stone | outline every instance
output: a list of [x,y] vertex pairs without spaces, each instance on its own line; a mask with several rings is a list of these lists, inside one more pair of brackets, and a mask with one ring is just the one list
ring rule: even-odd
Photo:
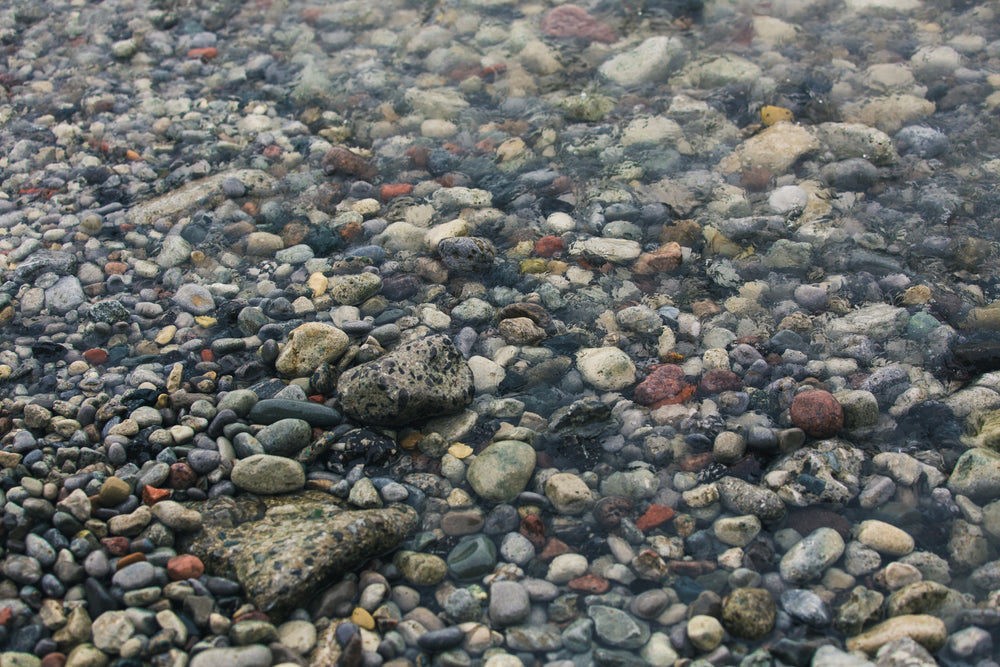
[[405,580],[412,585],[425,586],[435,585],[443,581],[447,573],[447,565],[444,559],[431,554],[409,551],[401,551],[394,557],[393,561]]
[[734,152],[724,158],[718,165],[719,170],[730,173],[752,168],[764,168],[775,174],[784,174],[803,156],[820,148],[820,143],[808,128],[785,121],[775,124],[752,136],[739,145]]
[[833,395],[823,390],[808,390],[795,395],[790,406],[790,416],[794,425],[800,428],[809,435],[816,438],[827,438],[836,434],[844,426],[844,415],[842,407]]
[[914,538],[905,531],[897,527],[882,521],[874,520],[867,520],[858,525],[856,540],[882,554],[897,557],[904,556],[912,552],[915,546]]
[[257,644],[253,645],[221,648],[209,648],[194,655],[188,663],[189,667],[269,667],[272,663],[272,652],[268,647]]
[[467,470],[467,480],[477,494],[488,502],[507,502],[513,499],[524,490],[534,470],[536,458],[535,450],[526,443],[514,440],[501,440],[490,445],[474,458]]
[[135,630],[125,611],[106,611],[93,620],[91,632],[94,645],[106,653],[117,654],[128,639],[132,637]]
[[284,419],[291,419],[302,420],[315,427],[325,428],[339,425],[342,420],[341,414],[331,407],[310,401],[271,398],[258,401],[249,411],[248,419],[254,423],[268,425]]
[[734,589],[723,601],[721,617],[727,631],[739,638],[754,641],[765,638],[773,630],[777,611],[773,596],[768,589],[748,587]]
[[720,645],[724,636],[724,630],[719,620],[711,616],[703,615],[695,615],[689,619],[686,628],[687,635],[693,646],[700,651],[705,652],[712,651]]
[[947,636],[947,630],[944,622],[939,618],[925,614],[897,616],[889,619],[861,634],[847,639],[847,649],[853,651],[862,651],[873,656],[881,647],[890,642],[907,636],[933,653],[939,650],[945,643]]
[[583,349],[577,352],[576,359],[577,368],[585,381],[601,391],[618,391],[634,383],[636,379],[636,366],[625,352],[615,347],[603,347]]
[[490,586],[489,603],[489,612],[490,620],[497,626],[501,627],[519,624],[527,618],[531,608],[530,600],[527,591],[520,583],[512,581],[497,581]]
[[491,268],[497,251],[488,239],[479,237],[463,236],[443,238],[437,245],[437,251],[441,258],[442,263],[450,270],[460,273],[481,273]]
[[240,583],[249,600],[266,613],[280,615],[299,605],[331,581],[375,556],[392,550],[417,526],[418,516],[412,508],[400,505],[368,510],[347,510],[325,492],[307,491],[299,494],[250,498],[221,497],[194,505],[205,518],[205,530],[185,543],[188,552],[202,560],[208,573],[235,579]]
[[831,528],[822,527],[817,529],[791,547],[781,559],[779,567],[782,578],[787,582],[795,584],[807,582],[816,578],[820,575],[831,565],[838,560],[845,550],[845,544],[843,539],[837,531]]
[[349,339],[346,333],[334,326],[318,322],[310,322],[301,325],[289,333],[287,342],[277,358],[275,365],[279,372],[290,377],[308,377],[323,363],[331,363],[340,358],[349,345]]
[[632,49],[619,53],[601,64],[598,70],[601,76],[620,86],[629,87],[651,82],[664,80],[671,72],[682,65],[688,49],[679,37],[656,36],[648,38]]
[[609,606],[597,604],[589,606],[586,613],[594,622],[594,630],[597,637],[604,643],[616,648],[637,649],[646,644],[650,637],[649,625],[644,621],[638,620],[625,611]]
[[584,512],[593,501],[591,491],[585,482],[575,474],[569,473],[557,473],[546,479],[545,488],[545,494],[557,512],[564,514],[576,515]]
[[777,494],[769,489],[755,485],[737,478],[727,476],[718,481],[717,485],[721,502],[727,510],[741,515],[752,514],[763,522],[777,521],[785,515],[785,504]]
[[975,447],[967,450],[961,455],[955,465],[948,482],[948,487],[955,495],[964,495],[976,501],[987,501],[996,498],[1000,493],[1000,452],[990,449]]
[[202,285],[191,283],[185,283],[178,288],[172,299],[175,304],[187,312],[197,315],[205,315],[211,313],[215,310],[216,306],[214,298],[208,288]]
[[294,460],[283,457],[264,454],[256,454],[243,459],[237,460],[229,477],[236,486],[252,493],[271,495],[282,494],[301,489],[305,484],[305,472],[301,464]]
[[378,359],[345,371],[337,382],[337,397],[345,413],[361,423],[391,426],[399,426],[432,416],[437,417],[459,412],[471,401],[474,391],[473,375],[468,365],[447,336],[434,335],[405,343]]
[[750,543],[760,531],[761,527],[760,519],[750,514],[738,517],[722,517],[713,522],[713,531],[717,539],[728,546],[743,547]]
[[365,272],[360,274],[343,276],[335,276],[329,280],[329,292],[334,301],[342,305],[357,305],[378,294],[382,287],[382,279],[377,274]]
[[312,437],[312,429],[308,422],[294,418],[285,418],[277,421],[261,429],[256,435],[257,440],[262,446],[266,454],[278,456],[294,457],[298,452],[310,444]]

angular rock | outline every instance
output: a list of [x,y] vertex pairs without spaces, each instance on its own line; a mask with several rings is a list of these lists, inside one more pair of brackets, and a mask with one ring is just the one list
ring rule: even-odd
[[206,529],[187,545],[188,552],[202,559],[208,572],[238,580],[248,597],[258,608],[270,614],[280,615],[299,605],[335,577],[343,575],[369,559],[394,549],[418,523],[418,516],[412,508],[400,505],[368,510],[346,510],[327,493],[309,491],[300,494],[257,498],[216,498],[196,506],[205,518]]
[[415,421],[460,412],[471,400],[474,392],[473,373],[448,336],[434,335],[403,344],[381,358],[350,369],[342,374],[337,385],[337,397],[346,415],[361,423],[394,426],[401,426]]
[[288,341],[275,362],[277,370],[282,374],[293,377],[303,377],[311,375],[321,364],[335,361],[342,355],[349,345],[349,339],[346,333],[331,325],[318,322],[310,322],[301,325],[289,333]]

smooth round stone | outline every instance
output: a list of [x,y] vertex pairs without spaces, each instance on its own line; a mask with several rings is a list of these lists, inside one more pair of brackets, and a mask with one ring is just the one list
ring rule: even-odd
[[512,500],[524,490],[534,470],[536,458],[535,450],[529,444],[514,440],[501,440],[490,445],[473,460],[467,471],[467,478],[474,491],[485,500],[491,502],[506,502]]
[[187,462],[194,471],[200,475],[204,475],[209,473],[217,468],[221,462],[221,456],[218,451],[210,450],[196,449],[189,452],[187,456]]
[[111,507],[119,505],[125,501],[131,493],[131,489],[128,483],[115,476],[107,478],[102,484],[98,496],[98,502],[103,507]]
[[496,255],[496,249],[488,239],[468,236],[443,238],[437,245],[437,251],[440,256],[441,260],[448,269],[461,273],[475,273],[487,270],[492,266]]
[[182,309],[190,313],[197,315],[205,315],[214,311],[216,307],[215,300],[208,288],[202,285],[191,283],[186,283],[178,288],[172,299],[175,304]]
[[56,562],[57,556],[56,550],[45,539],[38,535],[30,532],[25,538],[25,547],[27,556],[35,559],[42,567],[49,568]]
[[783,609],[792,617],[815,628],[822,628],[828,626],[831,621],[831,614],[828,606],[816,593],[802,589],[790,589],[783,592],[780,598]]
[[727,630],[733,635],[739,638],[754,641],[764,638],[774,629],[776,615],[776,605],[771,593],[767,589],[747,587],[734,590],[723,602],[722,615],[722,620]]
[[865,520],[858,526],[856,540],[880,553],[895,557],[904,556],[912,552],[915,547],[914,538],[905,531],[895,526],[879,520]]
[[640,648],[649,640],[650,632],[648,624],[635,618],[626,612],[616,608],[604,605],[592,605],[587,609],[587,614],[594,622],[594,630],[596,634],[604,643],[617,648],[633,649]]
[[231,410],[237,415],[241,417],[247,416],[251,410],[260,399],[255,392],[247,389],[236,389],[225,394],[219,401],[216,407],[219,413],[225,410]]
[[634,598],[629,607],[632,613],[641,618],[646,619],[652,619],[657,617],[667,608],[670,603],[670,597],[664,589],[652,589],[639,594]]
[[546,578],[546,580],[554,584],[564,584],[576,578],[581,576],[587,571],[589,564],[585,556],[578,554],[562,554],[557,556],[550,562]]
[[293,418],[285,418],[277,421],[261,429],[256,436],[257,440],[263,447],[266,454],[278,456],[292,456],[310,444],[312,433],[312,429],[306,421]]
[[520,583],[511,581],[499,581],[492,584],[490,588],[489,613],[491,619],[497,626],[506,626],[519,624],[527,618],[531,610],[531,605],[528,593]]
[[112,584],[125,590],[135,590],[151,586],[156,581],[156,569],[151,563],[144,561],[140,561],[124,567],[116,572],[112,578]]
[[458,626],[450,626],[442,629],[427,632],[419,637],[417,642],[420,647],[426,650],[438,652],[442,651],[446,651],[461,644],[465,637],[464,631]]
[[248,492],[266,495],[286,493],[304,488],[305,482],[305,473],[300,463],[291,459],[263,454],[256,454],[235,463],[230,476],[232,482],[238,487]]
[[623,351],[615,347],[583,348],[576,353],[576,366],[585,381],[601,391],[618,391],[635,383],[636,379],[636,368],[630,357]]
[[497,562],[497,549],[492,539],[485,535],[476,535],[461,540],[449,553],[446,560],[449,573],[460,580],[476,579],[492,572]]
[[687,635],[693,646],[699,650],[705,652],[712,651],[720,645],[724,636],[724,630],[721,623],[715,617],[704,615],[694,615],[688,622],[686,628]]
[[309,621],[301,620],[290,620],[277,627],[278,641],[285,646],[295,651],[300,655],[306,655],[316,645],[317,633],[315,625]]
[[500,546],[500,553],[504,560],[522,567],[533,559],[536,554],[534,545],[524,536],[519,533],[512,532],[506,534],[503,539]]
[[366,273],[342,276],[335,276],[329,280],[329,294],[339,305],[357,305],[377,294],[383,285],[381,277],[373,273]]
[[93,643],[103,651],[112,654],[118,653],[124,643],[133,635],[135,628],[124,611],[109,611],[103,613],[93,620],[91,631]]
[[339,425],[343,419],[338,411],[328,406],[308,401],[303,401],[283,399],[265,399],[257,402],[249,412],[248,419],[255,423],[262,424],[273,424],[281,420],[290,419],[302,420],[315,427],[325,428]]
[[189,660],[189,667],[270,667],[272,662],[272,653],[268,647],[260,645],[251,645],[247,646],[208,649],[197,654]]
[[792,584],[803,583],[821,575],[823,571],[839,559],[844,552],[845,546],[843,539],[837,531],[831,528],[822,527],[817,529],[794,545],[781,559],[779,567],[782,578]]
[[546,480],[544,493],[558,513],[574,515],[583,513],[592,502],[591,490],[581,478],[571,473],[556,473]]
[[408,583],[421,586],[438,584],[446,577],[448,567],[444,559],[434,555],[410,551],[400,551],[394,559],[394,563]]
[[736,517],[723,517],[716,520],[713,525],[713,531],[717,539],[728,546],[743,547],[750,543],[760,531],[761,527],[760,521],[756,516],[750,515]]

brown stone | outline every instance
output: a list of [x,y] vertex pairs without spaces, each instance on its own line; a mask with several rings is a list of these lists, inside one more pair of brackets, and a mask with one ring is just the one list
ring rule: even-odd
[[171,558],[167,563],[166,568],[167,574],[171,581],[177,581],[189,579],[198,579],[204,572],[204,565],[202,561],[194,555],[188,554],[183,554]]
[[832,437],[843,427],[844,419],[843,408],[830,392],[822,390],[809,390],[798,394],[793,398],[790,408],[790,417],[795,426],[799,427],[809,435],[816,438],[825,438]]

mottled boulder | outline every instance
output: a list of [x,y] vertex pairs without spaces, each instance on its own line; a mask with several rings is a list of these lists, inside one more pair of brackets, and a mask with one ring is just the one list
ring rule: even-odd
[[333,579],[351,571],[371,558],[394,549],[417,526],[418,516],[413,509],[402,505],[366,510],[347,510],[326,493],[305,492],[300,494],[265,497],[222,497],[196,504],[205,521],[204,530],[185,546],[187,551],[201,559],[209,573],[236,579],[248,597],[261,611],[279,616],[301,604]]
[[337,396],[345,414],[359,423],[395,426],[458,412],[468,405],[474,394],[473,373],[447,335],[435,335],[405,343],[383,357],[344,372],[338,380]]

